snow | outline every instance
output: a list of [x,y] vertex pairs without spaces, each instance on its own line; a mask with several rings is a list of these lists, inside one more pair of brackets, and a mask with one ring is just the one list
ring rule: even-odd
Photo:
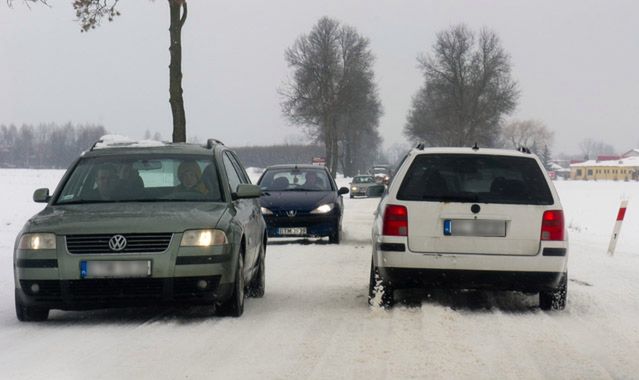
[[96,149],[118,147],[147,147],[162,146],[167,145],[163,142],[152,140],[136,140],[126,136],[118,135],[105,135],[100,138],[98,143],[93,147]]
[[[369,307],[366,302],[371,251],[370,228],[378,199],[345,199],[344,242],[337,247],[322,240],[271,241],[267,250],[266,296],[262,299],[247,299],[244,315],[240,319],[212,317],[210,308],[117,309],[76,312],[53,311],[46,323],[20,323],[14,318],[12,254],[14,240],[25,221],[43,206],[31,200],[34,189],[42,187],[53,189],[64,171],[0,169],[0,342],[0,374],[7,379],[47,378],[146,379],[202,378],[284,379],[295,378],[324,379],[487,378],[634,378],[639,372],[639,325],[636,320],[639,313],[639,200],[631,197],[639,192],[638,182],[560,181],[555,183],[563,202],[570,235],[569,288],[567,308],[561,312],[542,312],[537,306],[537,297],[516,293],[434,291],[429,295],[414,291],[404,292],[409,302],[390,311]],[[625,197],[630,199],[615,256],[607,256],[606,251],[620,202]],[[338,178],[339,185],[346,186],[349,178]],[[252,179],[260,170],[251,170]]]

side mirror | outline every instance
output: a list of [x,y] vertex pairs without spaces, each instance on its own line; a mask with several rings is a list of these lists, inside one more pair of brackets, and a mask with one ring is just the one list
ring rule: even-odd
[[34,202],[41,203],[47,203],[51,198],[49,194],[49,189],[47,188],[41,188],[34,191],[33,198]]
[[338,195],[343,195],[349,193],[349,189],[346,187],[340,187],[338,191]]
[[262,192],[260,187],[256,185],[248,184],[239,184],[234,195],[234,199],[260,198]]

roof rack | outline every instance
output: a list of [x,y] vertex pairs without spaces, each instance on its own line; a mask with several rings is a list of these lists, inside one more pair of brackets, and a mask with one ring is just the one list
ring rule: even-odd
[[94,142],[88,151],[93,151],[96,146],[101,143],[103,143],[103,140],[102,139],[98,139],[98,140]]
[[415,148],[419,150],[423,150],[425,146],[426,145],[422,142],[421,142],[417,144]]
[[517,151],[528,154],[532,154],[531,153],[530,149],[524,146],[519,146],[517,149]]
[[213,145],[217,144],[222,145],[224,145],[224,143],[219,140],[211,138],[210,137],[207,141],[206,148],[209,149],[213,148]]

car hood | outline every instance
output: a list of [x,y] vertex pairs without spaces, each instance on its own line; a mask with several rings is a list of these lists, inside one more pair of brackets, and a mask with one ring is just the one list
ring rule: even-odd
[[271,211],[292,210],[296,210],[304,212],[308,212],[323,204],[332,204],[336,202],[336,198],[337,196],[335,191],[269,191],[259,199],[261,206],[270,209]]
[[221,217],[227,209],[227,204],[221,203],[181,202],[161,203],[126,203],[90,204],[57,206],[49,206],[29,220],[25,228],[25,232],[52,232],[59,234],[124,233],[171,232],[182,232],[189,229],[206,228],[215,227]]

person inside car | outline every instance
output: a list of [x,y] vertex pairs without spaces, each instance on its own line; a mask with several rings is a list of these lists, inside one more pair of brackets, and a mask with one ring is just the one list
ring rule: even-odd
[[322,190],[323,188],[323,184],[321,179],[313,172],[307,172],[305,177],[306,179],[304,186],[305,189],[312,190]]
[[115,166],[111,164],[105,164],[100,166],[95,177],[95,188],[90,191],[87,197],[88,199],[97,200],[113,200],[116,196],[119,183],[119,179],[117,174],[117,170]]
[[184,161],[179,165],[177,175],[180,183],[175,190],[177,192],[197,192],[201,194],[205,194],[209,191],[201,179],[201,170],[198,164],[194,161]]

